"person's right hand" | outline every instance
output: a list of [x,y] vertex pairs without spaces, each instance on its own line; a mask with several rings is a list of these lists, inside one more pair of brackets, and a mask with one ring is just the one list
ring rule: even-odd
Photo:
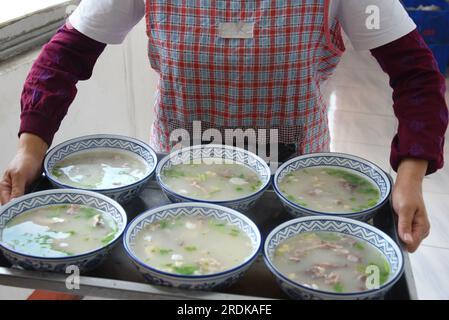
[[9,165],[0,181],[0,203],[1,205],[5,204],[11,200],[24,194],[26,186],[27,187],[38,178],[41,172],[43,159],[48,148],[48,145],[39,137],[33,134],[23,133],[20,137],[19,142],[19,146],[16,154]]

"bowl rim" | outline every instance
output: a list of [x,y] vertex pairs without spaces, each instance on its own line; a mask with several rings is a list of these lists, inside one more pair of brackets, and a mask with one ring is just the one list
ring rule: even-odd
[[[269,186],[271,182],[272,173],[267,164],[262,158],[255,154],[249,151],[242,148],[227,145],[215,144],[203,144],[201,145],[196,145],[182,148],[178,150],[173,151],[162,158],[159,162],[156,168],[156,179],[160,186],[163,190],[185,200],[193,202],[202,202],[220,205],[221,204],[240,202],[251,199],[259,194],[264,192]],[[227,200],[210,200],[201,198],[197,198],[184,196],[176,192],[163,182],[163,180],[161,176],[162,170],[166,163],[173,157],[182,152],[186,152],[187,150],[202,149],[204,148],[215,148],[230,149],[240,151],[249,154],[262,164],[264,168],[268,175],[266,182],[257,190],[253,192],[248,195],[242,197],[234,198]],[[245,165],[244,163],[241,165]]]
[[[102,194],[86,190],[76,189],[51,189],[27,194],[12,200],[3,206],[0,207],[0,216],[4,214],[5,212],[18,203],[24,201],[34,198],[54,194],[78,194],[97,198],[110,204],[115,207],[123,218],[123,224],[112,241],[105,245],[83,253],[62,257],[47,257],[39,256],[23,253],[4,245],[2,240],[0,237],[0,249],[5,250],[20,256],[37,260],[49,261],[53,261],[76,260],[80,258],[96,254],[116,244],[117,242],[122,236],[126,228],[128,220],[126,212],[122,206],[116,201]],[[23,211],[21,211],[18,215],[33,209],[33,208]]]
[[[295,287],[299,288],[303,291],[310,291],[322,295],[343,297],[360,296],[370,295],[377,292],[381,292],[397,282],[404,272],[404,255],[402,250],[396,242],[391,237],[381,230],[365,222],[353,219],[343,217],[327,216],[311,216],[307,217],[300,217],[285,222],[279,225],[270,232],[265,239],[263,253],[265,264],[275,276]],[[372,289],[360,292],[355,292],[339,293],[310,288],[291,280],[282,273],[278,269],[272,262],[268,254],[268,246],[271,239],[281,230],[289,226],[312,220],[318,221],[327,220],[337,221],[339,222],[355,224],[367,229],[375,233],[388,241],[399,255],[399,265],[398,270],[395,276],[390,278],[386,283],[380,285],[378,289]],[[337,231],[329,231],[333,232],[342,233]]]
[[[151,178],[156,169],[158,161],[157,155],[150,145],[138,139],[131,137],[121,135],[109,134],[95,134],[93,135],[87,135],[67,140],[51,148],[46,154],[43,163],[43,173],[50,181],[52,183],[60,187],[68,189],[74,189],[97,192],[104,193],[111,193],[134,188]],[[97,189],[84,188],[72,186],[62,183],[49,172],[48,167],[48,163],[51,158],[58,150],[71,144],[86,140],[91,140],[94,139],[113,139],[122,140],[140,145],[149,152],[154,161],[152,166],[148,166],[148,173],[143,177],[137,181],[126,185],[113,188]],[[118,149],[124,151],[133,152],[128,150]],[[103,147],[106,149],[113,149],[109,147]]]
[[[325,216],[332,215],[330,216],[353,217],[363,216],[384,205],[391,195],[392,185],[391,180],[384,170],[374,163],[363,158],[349,154],[337,152],[321,152],[319,153],[313,153],[297,156],[283,163],[276,171],[273,177],[273,188],[275,192],[282,201],[283,202],[296,209],[307,212],[312,215]],[[338,157],[357,161],[369,166],[376,170],[386,182],[387,188],[387,192],[379,201],[376,205],[362,211],[350,212],[322,212],[302,206],[288,199],[280,189],[278,185],[278,178],[281,172],[290,165],[298,161],[309,158],[313,158],[316,157]],[[334,165],[323,165],[323,167],[334,167]],[[349,168],[344,168],[348,170],[357,171]]]
[[[133,262],[150,271],[171,278],[189,280],[197,280],[219,278],[222,276],[231,274],[242,269],[253,262],[257,257],[261,250],[262,244],[262,237],[259,229],[253,221],[243,214],[233,209],[226,207],[210,203],[192,202],[183,202],[181,203],[174,203],[153,208],[138,215],[127,225],[122,240],[123,246],[128,256]],[[252,253],[243,262],[232,268],[219,272],[202,275],[183,275],[174,273],[166,272],[149,265],[144,262],[134,254],[134,251],[129,243],[129,236],[136,225],[148,217],[163,211],[179,208],[183,208],[188,209],[188,207],[199,207],[217,209],[233,215],[243,220],[250,225],[252,230],[255,232],[257,239],[256,247],[254,248]]]

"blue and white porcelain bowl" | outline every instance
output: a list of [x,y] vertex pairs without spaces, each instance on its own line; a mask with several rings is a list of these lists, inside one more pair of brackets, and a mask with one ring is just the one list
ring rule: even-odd
[[[271,178],[271,172],[267,164],[263,159],[251,152],[240,148],[230,146],[213,144],[206,145],[197,145],[190,147],[180,149],[169,154],[160,161],[156,169],[156,178],[163,191],[172,202],[183,202],[196,201],[216,204],[228,207],[238,211],[245,212],[251,208],[269,186]],[[229,200],[219,201],[209,200],[194,198],[182,195],[173,190],[163,182],[162,172],[174,165],[196,161],[201,162],[202,159],[221,159],[234,162],[243,165],[257,173],[262,183],[260,188],[252,193],[246,196]]]
[[48,152],[44,160],[44,172],[54,187],[60,188],[75,188],[62,183],[52,174],[53,167],[67,156],[77,153],[91,152],[93,149],[112,150],[117,149],[123,151],[127,151],[144,162],[148,169],[147,174],[140,180],[132,184],[113,188],[103,189],[94,189],[76,188],[80,189],[98,192],[107,196],[123,204],[128,202],[139,195],[153,175],[157,164],[157,157],[154,151],[145,143],[136,139],[128,137],[115,135],[93,135],[85,136],[69,140],[56,146]]
[[[127,215],[123,208],[115,201],[98,193],[88,191],[68,189],[58,189],[38,192],[23,196],[13,200],[0,208],[0,248],[6,258],[10,261],[13,266],[17,266],[27,270],[33,270],[65,273],[68,266],[76,265],[81,272],[92,270],[103,262],[111,250],[121,237],[125,229],[127,222]],[[25,254],[12,248],[2,241],[4,228],[11,219],[30,210],[51,205],[57,205],[59,204],[73,204],[86,206],[100,210],[111,216],[117,225],[118,231],[112,241],[102,247],[80,254],[63,257],[42,257]]]
[[[216,288],[229,286],[238,280],[250,266],[256,258],[260,250],[261,244],[261,235],[256,225],[248,218],[244,215],[232,209],[212,204],[193,202],[187,203],[179,203],[162,206],[148,211],[136,217],[127,227],[123,238],[123,242],[125,250],[136,267],[146,280],[152,284],[182,289],[197,290],[210,290]],[[245,233],[249,238],[252,244],[252,250],[250,255],[239,265],[231,269],[222,272],[203,275],[183,275],[170,273],[162,271],[151,266],[146,263],[135,254],[136,239],[139,233],[143,229],[148,225],[167,218],[179,217],[181,216],[215,218],[231,224]]]
[[[267,236],[264,246],[264,259],[266,264],[269,269],[275,276],[278,283],[284,292],[293,299],[303,299],[307,300],[316,299],[342,299],[346,300],[353,299],[381,299],[402,276],[404,269],[404,262],[403,253],[395,241],[391,239],[388,235],[374,227],[366,223],[351,219],[327,216],[319,217],[309,217],[297,218],[286,222],[278,226]],[[390,275],[388,280],[377,289],[354,293],[338,293],[319,290],[310,288],[293,281],[281,272],[278,269],[273,263],[273,259],[275,251],[278,245],[284,241],[296,235],[307,232],[318,232],[316,231],[335,232],[352,236],[370,244],[379,250],[389,264],[390,268]]]
[[[273,188],[276,194],[283,204],[288,213],[294,217],[298,217],[318,215],[332,215],[345,217],[363,221],[367,221],[373,217],[379,210],[384,205],[388,202],[391,193],[392,187],[391,181],[385,172],[375,164],[361,158],[351,155],[339,153],[315,153],[296,157],[286,162],[278,168],[274,176]],[[378,189],[380,193],[380,199],[376,205],[368,209],[356,212],[342,213],[331,213],[321,212],[304,207],[288,199],[286,195],[280,191],[279,184],[288,174],[302,168],[312,168],[319,167],[342,169],[361,176],[372,182]]]

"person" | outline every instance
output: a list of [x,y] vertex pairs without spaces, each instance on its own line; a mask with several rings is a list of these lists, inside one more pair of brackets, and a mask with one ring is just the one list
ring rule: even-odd
[[95,63],[107,44],[119,44],[142,17],[146,18],[150,63],[160,77],[150,144],[159,152],[169,152],[173,144],[169,134],[180,127],[191,131],[193,121],[201,121],[203,129],[248,128],[277,129],[280,144],[294,148],[292,155],[329,150],[329,134],[326,106],[320,92],[321,85],[333,72],[345,50],[342,35],[344,30],[356,50],[369,50],[389,77],[393,93],[394,110],[399,122],[398,130],[392,141],[390,162],[397,175],[392,196],[394,209],[398,216],[398,234],[410,252],[414,252],[429,233],[430,226],[422,194],[422,182],[425,175],[433,173],[443,166],[444,137],[448,122],[448,112],[444,97],[445,83],[432,54],[399,1],[383,0],[310,0],[306,1],[176,0],[84,0],[43,49],[26,79],[21,100],[22,108],[18,150],[0,182],[0,199],[3,204],[23,194],[25,189],[40,173],[42,160],[76,93],[76,82],[90,78]]

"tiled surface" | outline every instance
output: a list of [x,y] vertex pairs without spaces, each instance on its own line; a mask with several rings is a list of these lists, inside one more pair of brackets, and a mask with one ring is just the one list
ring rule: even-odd
[[389,146],[396,127],[396,120],[391,117],[372,115],[361,113],[336,110],[329,110],[329,125],[331,132],[331,140],[360,143],[371,145],[384,146]]
[[360,143],[348,142],[333,140],[331,143],[331,152],[339,152],[351,154],[364,158],[369,160],[377,165],[385,171],[388,172],[390,168],[389,162],[389,158],[390,148],[385,146],[379,146]]
[[27,299],[29,295],[33,292],[33,290],[27,289],[18,288],[0,285],[0,300],[22,300]]
[[[424,239],[424,244],[438,247],[447,248],[449,249],[449,194],[443,194],[427,192],[424,192],[424,198],[426,205],[431,225],[431,232],[428,238]],[[449,290],[449,282],[448,285],[448,292]],[[449,269],[448,272],[449,275]]]
[[411,260],[419,299],[439,299],[449,300],[449,249],[438,248],[427,246],[422,246],[415,254],[411,255]]

